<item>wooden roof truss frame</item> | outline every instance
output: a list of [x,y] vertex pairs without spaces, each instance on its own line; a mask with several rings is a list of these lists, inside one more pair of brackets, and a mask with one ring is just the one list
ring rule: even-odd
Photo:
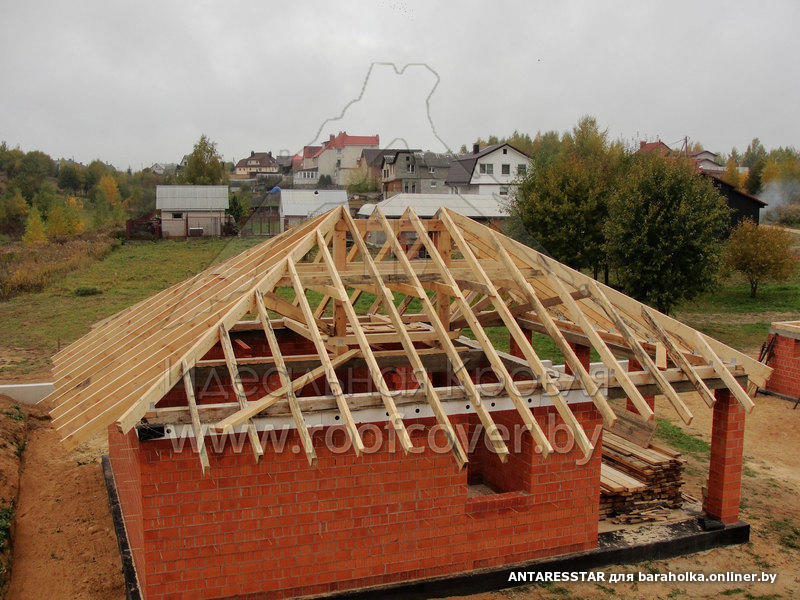
[[[745,375],[761,386],[770,368],[534,250],[443,207],[434,219],[421,220],[410,207],[400,219],[390,220],[377,208],[368,221],[355,221],[344,208],[336,208],[96,324],[89,333],[54,356],[56,391],[51,395],[53,423],[66,441],[76,443],[111,422],[126,433],[146,416],[165,414],[155,404],[180,381],[184,386],[188,416],[203,470],[210,468],[203,432],[246,431],[256,460],[264,454],[253,418],[287,408],[309,464],[318,461],[304,411],[315,405],[335,406],[357,455],[365,450],[350,406],[354,395],[346,396],[335,370],[355,359],[365,363],[375,390],[374,401],[380,401],[404,451],[414,449],[398,403],[414,397],[427,403],[446,437],[459,467],[469,460],[443,405],[441,394],[468,399],[501,461],[510,453],[482,396],[485,386],[473,382],[463,354],[470,347],[481,352],[544,457],[553,449],[523,396],[539,387],[553,404],[587,457],[594,448],[570,408],[564,393],[579,385],[610,427],[617,418],[601,388],[578,358],[573,343],[593,346],[608,370],[607,380],[620,388],[646,420],[654,417],[639,388],[655,386],[687,424],[693,416],[675,388],[677,381],[691,386],[710,407],[715,400],[707,381],[712,373],[749,412],[754,404],[737,379]],[[225,364],[237,402],[213,422],[200,420],[214,411],[197,401],[191,370],[210,363]],[[316,354],[306,358],[317,364],[293,379],[286,364],[299,358],[284,355],[275,332],[286,327],[313,342]],[[254,400],[247,399],[238,370],[243,363],[275,365],[281,386]],[[485,328],[494,324],[506,326],[532,376],[530,381],[516,382],[509,371],[509,357],[495,349]],[[578,385],[573,386],[540,359],[524,328],[547,334],[560,350]],[[390,389],[378,363],[388,355],[411,366],[418,388],[398,393]],[[242,329],[262,330],[271,356],[237,359],[230,334]],[[446,362],[459,387],[434,388],[425,363],[435,357]],[[323,377],[332,395],[311,401],[295,396],[301,388]],[[616,353],[633,357],[644,371],[630,374],[619,368]],[[355,304],[365,292],[375,297],[365,314],[359,314]],[[366,241],[372,231],[386,239],[374,253]],[[386,341],[399,342],[403,350],[383,351],[374,347]],[[225,361],[202,358],[219,343]],[[463,328],[468,326],[476,341],[458,340]],[[323,295],[314,307],[309,300],[308,289]],[[282,287],[294,289],[293,301],[278,293]],[[416,301],[422,312],[407,314]],[[246,314],[256,314],[256,321],[243,321]],[[666,356],[675,366],[666,370]],[[423,248],[427,258],[416,258]]]

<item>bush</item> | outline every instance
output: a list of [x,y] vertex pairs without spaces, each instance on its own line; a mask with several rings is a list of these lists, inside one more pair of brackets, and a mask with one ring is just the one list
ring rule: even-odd
[[91,286],[80,286],[74,290],[74,294],[80,297],[98,295],[102,294],[102,291],[95,287]]
[[790,278],[796,270],[797,258],[792,249],[793,239],[789,233],[777,227],[760,226],[750,220],[744,220],[735,227],[728,241],[725,252],[725,262],[729,268],[744,275],[750,285],[750,297],[755,298],[759,284],[764,280],[784,281]]
[[11,243],[0,247],[0,301],[22,293],[40,291],[52,282],[54,277],[86,265],[106,255],[121,243],[107,235],[100,235],[90,239],[73,239],[61,244],[42,242],[29,246],[22,243]]

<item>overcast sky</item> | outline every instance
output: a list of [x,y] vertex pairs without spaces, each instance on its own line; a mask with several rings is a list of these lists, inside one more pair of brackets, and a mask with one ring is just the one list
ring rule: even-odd
[[799,100],[800,2],[643,2],[533,2],[463,1],[451,3],[384,1],[359,3],[339,2],[14,2],[3,0],[0,21],[0,139],[25,150],[36,149],[86,162],[99,157],[121,168],[148,166],[154,162],[177,162],[203,132],[211,136],[226,159],[239,159],[253,150],[294,151],[316,139],[344,129],[352,134],[380,134],[383,145],[398,137],[410,146],[442,151],[490,134],[570,128],[582,114],[593,114],[613,135],[632,142],[659,137],[671,145],[685,135],[713,150],[743,149],[755,135],[767,146],[800,145]]

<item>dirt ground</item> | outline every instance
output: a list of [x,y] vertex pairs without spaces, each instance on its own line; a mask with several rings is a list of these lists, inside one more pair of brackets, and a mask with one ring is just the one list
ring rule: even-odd
[[30,426],[23,458],[13,536],[13,565],[8,600],[31,600],[40,598],[83,600],[119,600],[125,597],[120,560],[100,464],[100,456],[107,451],[103,435],[70,451],[60,445],[48,418]]
[[[614,598],[711,598],[721,595],[748,600],[797,597],[800,592],[800,529],[800,505],[800,408],[793,412],[791,403],[769,396],[758,396],[754,412],[747,418],[742,518],[752,524],[751,543],[673,559],[605,568],[605,573],[647,571],[664,573],[690,570],[707,572],[746,571],[778,573],[776,584],[604,584],[574,583],[522,587],[459,598],[466,600]],[[29,420],[13,534],[13,564],[9,600],[39,600],[46,589],[48,598],[82,600],[124,598],[120,559],[113,531],[99,459],[106,450],[103,435],[69,452],[60,447],[48,420]],[[685,398],[696,418],[684,431],[709,440],[711,411],[694,395]],[[707,455],[688,456],[686,492],[698,498],[707,473]],[[666,406],[660,406],[659,415],[677,422]]]

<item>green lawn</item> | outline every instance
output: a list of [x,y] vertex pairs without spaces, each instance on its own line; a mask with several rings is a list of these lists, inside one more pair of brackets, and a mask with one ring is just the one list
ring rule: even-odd
[[[194,274],[213,263],[231,256],[260,242],[262,237],[218,239],[214,238],[144,242],[128,242],[104,258],[84,268],[65,274],[41,292],[21,295],[0,303],[0,348],[13,357],[0,356],[0,377],[44,370],[48,364],[48,357],[60,346],[64,346],[87,332],[91,324]],[[748,297],[749,288],[742,281],[730,280],[717,289],[681,306],[676,312],[679,319],[737,348],[751,350],[758,347],[766,337],[770,320],[793,311],[800,319],[800,281],[789,284],[765,284],[755,300]],[[534,347],[541,358],[563,363],[563,357],[549,336],[533,334]],[[504,327],[488,327],[487,332],[494,345],[506,352],[509,347],[508,333]],[[364,314],[375,300],[372,294],[362,293],[356,305],[357,312]],[[287,299],[293,299],[294,291],[284,287],[277,292]],[[419,300],[413,300],[407,312],[419,312],[421,308]],[[312,306],[318,301],[319,293],[307,292]],[[11,349],[23,349],[17,357]],[[87,292],[100,292],[93,295],[78,295]],[[399,303],[402,298],[396,294],[394,302]],[[464,335],[474,337],[467,328]],[[591,360],[599,360],[594,351]]]
[[[202,270],[213,263],[236,254],[260,242],[264,238],[207,238],[150,242],[128,242],[104,258],[84,268],[66,274],[41,292],[20,295],[0,304],[0,344],[5,347],[40,350],[47,355],[84,334],[92,324]],[[79,296],[74,292],[80,288],[96,288],[100,293],[95,295]],[[0,368],[0,377],[9,370],[26,369],[42,365],[24,365],[15,367]]]

